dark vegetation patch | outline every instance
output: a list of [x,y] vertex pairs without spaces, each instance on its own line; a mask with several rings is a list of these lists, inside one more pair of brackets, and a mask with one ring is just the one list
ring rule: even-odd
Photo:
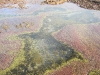
[[[24,39],[24,41],[25,45],[23,49],[25,53],[24,52],[25,60],[9,72],[6,73],[6,75],[43,75],[47,69],[48,70],[55,69],[61,65],[62,63],[67,62],[71,59],[76,58],[82,60],[83,60],[83,57],[76,52],[70,47],[61,43],[53,38],[52,36],[48,35],[43,36],[42,33],[40,36],[32,33],[30,34],[20,35],[19,37],[23,39]],[[48,59],[50,58],[46,59],[44,56],[47,54],[42,54],[36,50],[36,48],[34,46],[38,45],[39,47],[39,43],[35,43],[36,45],[33,45],[34,40],[35,41],[40,42],[37,40],[45,38],[44,39],[46,40],[42,42],[44,42],[48,45],[42,47],[44,47],[42,50],[42,48],[40,48],[41,50],[38,51],[42,51],[44,49],[47,48],[46,51],[47,49],[49,54],[47,55],[51,55],[51,54],[56,58],[52,58]],[[42,46],[42,44],[40,45]],[[56,56],[57,55],[59,56]]]

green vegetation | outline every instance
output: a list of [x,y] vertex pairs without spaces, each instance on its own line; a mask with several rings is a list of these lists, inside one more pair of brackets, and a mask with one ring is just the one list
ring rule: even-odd
[[[80,53],[74,51],[73,55],[66,59],[67,58],[58,59],[54,60],[52,59],[44,60],[43,55],[41,55],[41,54],[38,49],[37,50],[34,46],[35,42],[35,40],[34,40],[30,37],[29,36],[25,36],[22,40],[23,47],[22,48],[18,55],[15,59],[13,63],[11,64],[15,66],[7,71],[6,70],[6,74],[3,75],[42,75],[46,74],[47,75],[47,72],[51,72],[51,71],[56,69],[62,67],[62,65],[66,64],[70,64],[70,62],[77,61],[77,60],[80,61],[84,61],[84,59],[81,54],[78,54]],[[21,60],[19,59],[23,59],[23,61]],[[16,62],[17,64],[17,65],[15,64]]]
[[[0,70],[0,75],[6,75],[6,73],[13,69],[23,61],[25,60],[24,56],[24,52],[23,47],[24,49],[24,43],[22,41],[22,47],[20,48],[20,52],[18,53],[9,67],[3,70]],[[11,36],[13,37],[7,37],[8,40],[14,40],[12,41],[17,40],[23,41],[21,39],[16,36]]]
[[59,60],[53,63],[52,64],[51,68],[46,70],[44,74],[45,75],[47,75],[52,72],[56,69],[56,70],[67,65],[70,65],[72,62],[77,61],[82,62],[86,62],[87,60],[83,58],[83,56],[78,52],[76,52],[72,55],[74,56],[70,56],[72,57],[66,60],[64,59],[59,59]]
[[26,75],[31,74],[29,75],[34,74],[35,74],[36,70],[35,72],[36,69],[34,68],[36,68],[40,65],[42,64],[40,63],[43,63],[42,57],[39,55],[38,50],[34,50],[34,47],[32,47],[32,39],[28,37],[26,37],[24,41],[24,46],[23,51],[24,49],[24,55],[23,53],[25,60],[21,62],[20,62],[18,66],[17,66],[13,69],[6,73],[6,75]]
[[100,75],[100,70],[94,70],[96,71],[92,71],[87,75]]

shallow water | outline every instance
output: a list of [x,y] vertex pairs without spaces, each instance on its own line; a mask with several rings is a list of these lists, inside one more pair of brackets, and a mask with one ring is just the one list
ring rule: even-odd
[[[30,74],[31,75],[42,75],[44,74],[46,70],[50,70],[50,69],[54,68],[54,69],[60,65],[64,62],[68,62],[68,60],[75,58],[82,60],[84,59],[84,52],[82,57],[81,55],[80,55],[73,45],[72,46],[73,43],[74,42],[78,40],[73,40],[67,41],[67,40],[63,41],[60,39],[65,38],[72,38],[74,39],[74,37],[70,36],[70,32],[68,33],[66,31],[69,30],[74,30],[75,26],[74,28],[75,24],[78,27],[83,26],[85,25],[87,29],[88,27],[86,26],[92,26],[92,24],[97,25],[97,24],[100,25],[100,14],[99,16],[100,11],[92,10],[90,10],[78,7],[76,4],[70,3],[63,3],[65,4],[57,5],[41,5],[35,4],[37,5],[27,4],[25,8],[26,9],[12,8],[13,9],[8,8],[4,8],[0,9],[0,44],[2,44],[0,52],[1,57],[0,58],[0,74],[5,75],[26,75]],[[59,38],[55,36],[56,33],[60,33],[58,32],[61,31],[59,37],[62,35],[63,35],[63,29],[67,27],[65,26],[72,26],[72,28],[71,29],[67,29],[64,31],[69,34],[59,39],[56,38]],[[19,43],[16,43],[15,46],[17,46],[18,45],[19,48],[15,48],[16,51],[10,50],[10,48],[13,48],[13,43],[5,45],[3,42],[4,42],[4,40],[9,42],[13,41],[19,41]],[[11,54],[11,57],[5,58],[6,60],[5,61],[3,57],[2,54],[6,54],[10,56]],[[17,54],[21,51],[19,49],[23,50],[22,57]],[[24,41],[24,46],[22,49],[18,44],[23,44]],[[16,59],[20,61],[18,61],[17,65],[15,61]],[[14,40],[13,36],[14,36],[17,35],[15,40]],[[76,36],[81,37],[80,35],[75,35],[76,38]],[[7,50],[5,49],[9,47],[11,47]],[[8,59],[10,59],[11,62],[8,62],[9,60],[7,60]],[[9,64],[4,66],[1,66],[5,64]],[[56,66],[51,66],[50,68],[50,65],[54,65]],[[14,66],[13,66],[10,64],[14,64]],[[5,68],[9,68],[9,70],[8,70]],[[7,37],[10,37],[8,40]],[[12,40],[9,39],[12,37]],[[18,59],[24,58],[21,60]],[[69,43],[65,43],[66,41]],[[72,44],[71,44],[68,42],[71,42]],[[96,39],[100,40],[99,38]],[[14,54],[15,52],[16,54],[16,55]],[[4,61],[6,62],[2,62],[2,61]],[[84,34],[83,32],[82,35]],[[21,57],[19,58],[16,57]],[[2,70],[3,68],[3,72]]]

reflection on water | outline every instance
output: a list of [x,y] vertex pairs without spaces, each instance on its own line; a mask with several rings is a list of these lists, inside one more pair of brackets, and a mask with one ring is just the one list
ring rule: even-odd
[[[4,71],[0,72],[0,74],[9,75],[43,75],[47,69],[48,70],[54,69],[60,66],[62,63],[67,62],[71,59],[78,58],[76,59],[84,60],[84,58],[77,52],[71,47],[67,44],[65,44],[54,38],[53,34],[65,27],[65,26],[70,25],[74,25],[78,24],[82,25],[83,24],[87,24],[89,25],[93,23],[99,23],[100,21],[100,15],[97,13],[100,13],[100,11],[89,10],[81,8],[74,4],[70,3],[66,3],[62,5],[51,6],[53,5],[27,5],[30,6],[26,9],[23,9],[21,10],[17,8],[10,9],[8,8],[4,8],[0,9],[0,24],[1,28],[0,35],[2,39],[0,39],[1,42],[3,38],[5,40],[4,36],[7,37],[5,34],[6,34],[9,36],[15,35],[15,31],[21,40],[20,42],[24,43],[24,47],[22,48],[23,52],[23,55],[17,55],[15,59],[21,59],[21,57],[22,56],[23,56],[24,60],[19,62],[22,62],[17,64],[15,64],[17,63],[13,61],[7,65],[11,66],[9,69],[11,70],[6,70],[6,67]],[[33,31],[35,27],[37,27],[37,31],[35,32]],[[3,29],[7,28],[8,25],[9,27],[5,32]],[[14,64],[16,66],[12,68],[10,68],[13,66],[10,64]],[[15,27],[17,26],[20,26],[20,28]],[[0,52],[1,55],[3,53],[1,52]],[[0,63],[4,63],[2,62],[0,61]],[[0,68],[0,69],[4,69],[2,68],[4,67]],[[1,27],[4,26],[4,28]],[[10,32],[11,34],[11,35],[9,34]],[[16,58],[19,57],[20,57],[20,58]],[[6,25],[5,23],[6,21]],[[39,26],[38,24],[39,22]],[[2,34],[3,32],[4,34]],[[19,40],[18,38],[17,40]],[[18,32],[20,33],[17,33]],[[4,72],[6,73],[3,73]]]

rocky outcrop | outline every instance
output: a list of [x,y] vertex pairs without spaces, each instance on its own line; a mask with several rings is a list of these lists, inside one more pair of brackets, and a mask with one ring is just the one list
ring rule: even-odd
[[[0,8],[6,7],[5,6],[5,4],[9,4],[10,2],[11,6],[13,4],[19,4],[17,5],[21,8],[23,8],[26,3],[29,2],[35,4],[35,3],[48,4],[53,5],[62,4],[66,2],[70,2],[78,4],[79,6],[85,8],[89,9],[100,10],[100,0],[43,0],[45,1],[41,0],[37,0],[39,1],[33,0],[0,0]],[[7,7],[8,7],[8,6],[7,5]]]
[[91,0],[89,1],[100,2],[100,0]]
[[15,4],[18,4],[19,9],[20,8],[24,8],[25,2],[26,4],[25,0],[0,0],[0,8],[4,8],[8,7],[13,8],[14,3]]
[[96,1],[90,0],[71,0],[69,1],[77,4],[81,7],[88,9],[100,10],[100,2],[97,2],[100,0],[94,0]]
[[51,4],[52,5],[61,4],[65,2],[70,2],[78,4],[79,6],[85,8],[89,9],[100,10],[100,0],[47,0],[41,3],[44,4]]
[[15,4],[19,2],[25,2],[25,0],[0,0],[0,4],[6,4],[11,3]]
[[41,3],[44,4],[51,4],[52,5],[61,4],[67,1],[68,0],[47,0]]

